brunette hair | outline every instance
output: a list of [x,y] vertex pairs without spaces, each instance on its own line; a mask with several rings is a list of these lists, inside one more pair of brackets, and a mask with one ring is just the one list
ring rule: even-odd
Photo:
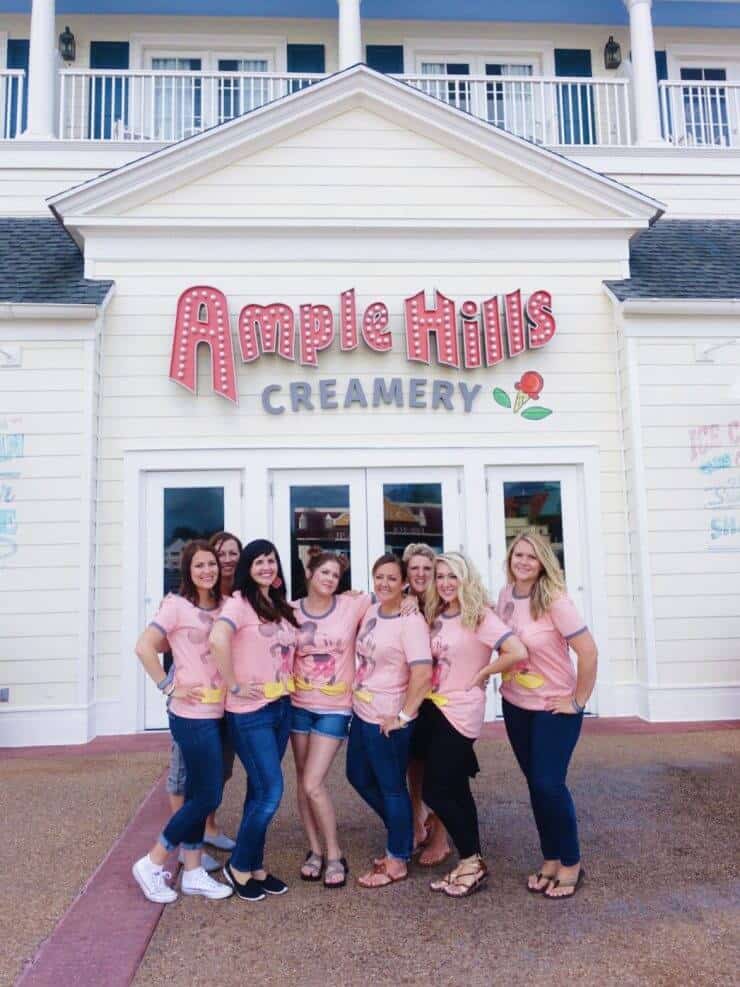
[[531,546],[541,566],[541,570],[530,595],[530,612],[533,619],[537,620],[551,609],[553,602],[566,592],[565,578],[562,569],[549,541],[533,528],[518,534],[507,551],[506,567],[507,581],[513,585],[516,581],[511,566],[512,555],[518,543],[524,540]]
[[484,585],[478,571],[469,559],[461,553],[451,552],[438,555],[435,561],[434,577],[427,591],[427,600],[425,610],[426,619],[430,625],[445,610],[446,605],[439,595],[436,585],[437,565],[446,564],[458,580],[458,598],[463,626],[473,630],[477,627],[490,605]]
[[311,577],[319,567],[328,562],[333,562],[338,566],[340,579],[346,570],[346,566],[340,557],[336,553],[325,551],[327,552],[321,552],[309,558],[305,566]]
[[197,606],[200,598],[198,590],[193,581],[191,571],[192,562],[197,552],[201,551],[206,552],[215,558],[218,569],[218,577],[214,586],[210,591],[211,597],[216,604],[221,601],[220,581],[221,577],[221,567],[215,550],[205,539],[195,539],[187,543],[182,552],[180,567],[181,580],[178,593],[191,603]]
[[427,543],[411,543],[404,549],[403,556],[403,561],[408,564],[411,558],[418,555],[426,558],[433,562],[437,556],[434,550]]
[[219,531],[211,536],[208,540],[208,544],[217,552],[225,542],[232,540],[237,544],[240,554],[243,548],[241,540],[235,535],[227,531]]
[[[293,609],[286,600],[284,575],[279,554],[274,544],[265,539],[256,539],[247,544],[242,551],[236,569],[234,579],[234,590],[247,600],[261,619],[267,622],[277,622],[284,619],[295,627],[299,626]],[[251,575],[251,568],[257,557],[271,554],[275,554],[278,570],[277,583],[269,588],[269,601]]]
[[406,577],[406,563],[394,553],[389,552],[380,556],[375,562],[372,568],[372,575],[375,576],[377,570],[382,566],[386,564],[395,564],[399,569],[401,574],[401,578],[405,583]]

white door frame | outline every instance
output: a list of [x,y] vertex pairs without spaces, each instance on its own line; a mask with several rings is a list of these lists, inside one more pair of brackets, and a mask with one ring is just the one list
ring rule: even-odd
[[488,466],[511,465],[575,465],[581,467],[583,499],[581,506],[584,537],[584,580],[590,591],[593,633],[599,647],[600,715],[613,715],[617,711],[611,674],[603,542],[601,532],[600,459],[598,445],[486,447],[474,436],[461,436],[459,445],[428,447],[401,445],[391,447],[387,441],[376,439],[330,447],[328,443],[300,446],[273,440],[271,444],[246,448],[160,448],[154,439],[149,447],[124,452],[123,594],[119,662],[120,699],[100,702],[108,732],[135,732],[143,728],[143,702],[137,691],[138,671],[132,649],[142,625],[139,602],[144,596],[144,564],[139,535],[144,519],[143,474],[148,471],[199,469],[206,461],[211,470],[240,470],[244,481],[240,525],[234,525],[245,542],[272,530],[269,481],[273,471],[304,468],[345,469],[355,463],[367,468],[456,467],[462,476],[462,541],[480,573],[488,572],[487,524],[480,511],[486,503],[485,478]]

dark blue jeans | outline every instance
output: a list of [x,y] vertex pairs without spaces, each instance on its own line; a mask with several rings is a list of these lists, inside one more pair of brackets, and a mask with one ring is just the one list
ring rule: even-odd
[[287,696],[269,703],[253,713],[226,713],[227,720],[234,747],[247,772],[247,787],[242,820],[229,863],[239,871],[253,871],[262,869],[267,829],[279,807],[284,788],[281,764],[288,742],[291,722],[290,700]]
[[565,782],[569,763],[580,734],[583,714],[555,714],[545,711],[533,711],[520,708],[502,699],[503,713],[507,734],[517,760],[528,784],[531,803],[539,835],[543,859],[558,860],[565,866],[573,866],[580,861],[580,853],[576,815],[573,800]]
[[182,717],[169,713],[170,729],[174,740],[179,746],[184,760],[186,772],[185,801],[181,809],[173,815],[160,837],[160,841],[169,851],[180,844],[185,849],[197,849],[202,846],[206,819],[209,814],[217,809],[221,801],[223,792],[223,758],[220,719],[199,719]]
[[410,859],[413,848],[413,819],[411,802],[407,787],[406,778],[413,723],[392,732],[389,737],[383,735],[378,725],[369,723],[354,715],[350,728],[347,753],[346,771],[348,780],[358,793],[378,815],[387,828],[387,854],[404,861]]

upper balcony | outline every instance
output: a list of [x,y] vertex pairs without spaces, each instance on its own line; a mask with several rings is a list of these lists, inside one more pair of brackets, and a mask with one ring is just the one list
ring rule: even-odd
[[[172,143],[224,122],[323,79],[324,73],[222,72],[67,69],[59,73],[57,137],[65,141]],[[535,143],[555,147],[583,146],[628,147],[637,143],[631,107],[633,96],[630,80],[512,75],[400,75],[393,77],[455,107]],[[661,137],[670,146],[688,148],[740,148],[740,83],[734,81],[659,82]],[[23,130],[26,80],[23,70],[0,70],[0,140],[18,137]]]

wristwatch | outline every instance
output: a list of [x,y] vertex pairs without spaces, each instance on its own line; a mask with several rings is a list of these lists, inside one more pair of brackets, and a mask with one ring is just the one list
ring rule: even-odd
[[233,695],[238,695],[240,689],[240,685],[237,683],[230,687],[229,692]]
[[410,723],[414,718],[405,713],[403,709],[398,711],[397,717],[402,723],[406,724]]
[[581,706],[578,702],[574,694],[572,697],[572,704],[578,714],[583,713],[585,709],[585,705]]

